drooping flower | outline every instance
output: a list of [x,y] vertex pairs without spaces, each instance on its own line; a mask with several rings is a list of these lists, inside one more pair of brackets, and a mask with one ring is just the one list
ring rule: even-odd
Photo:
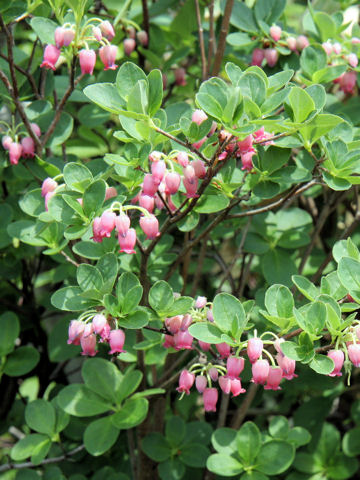
[[10,163],[13,165],[17,165],[20,158],[22,154],[22,149],[23,151],[22,145],[16,142],[12,142],[9,146],[9,155]]
[[204,407],[205,411],[209,412],[211,411],[216,412],[216,405],[218,398],[218,392],[216,388],[206,388],[203,393],[203,395]]
[[243,371],[244,367],[244,357],[239,357],[231,356],[227,358],[227,376],[232,379],[234,378],[238,378],[241,372]]
[[270,35],[274,41],[274,42],[278,42],[280,40],[282,31],[281,27],[277,25],[274,25],[269,28]]
[[129,228],[129,229],[124,236],[120,235],[118,235],[118,241],[121,248],[119,253],[123,252],[128,254],[132,254],[136,253],[134,249],[136,242],[136,230],[132,228]]
[[114,70],[119,66],[115,64],[115,62],[117,51],[117,47],[114,45],[105,45],[99,49],[99,55],[101,60],[104,65],[104,70]]
[[267,383],[264,387],[265,390],[280,390],[281,388],[279,385],[283,377],[282,373],[282,369],[279,367],[270,367],[267,379]]
[[224,343],[219,343],[215,345],[218,351],[222,358],[226,358],[230,355],[231,349],[229,345],[227,343],[223,342]]
[[350,361],[354,364],[355,367],[360,367],[360,344],[351,344],[347,346],[347,349]]
[[120,353],[124,352],[123,348],[125,340],[125,333],[120,329],[110,330],[109,339],[110,349],[109,354]]
[[35,153],[35,145],[33,139],[30,137],[25,137],[21,140],[22,152],[22,156],[25,158],[30,158],[34,157]]
[[248,341],[247,350],[247,354],[251,363],[253,363],[260,358],[263,348],[263,343],[261,339],[257,337],[253,337],[255,338],[250,338]]
[[257,360],[252,366],[252,377],[253,375],[252,381],[256,384],[265,384],[266,380],[267,380],[270,368],[267,359],[262,359],[264,360]]
[[82,349],[81,355],[90,356],[94,356],[99,352],[96,350],[96,336],[95,334],[91,334],[86,336],[84,335],[82,336],[80,342]]
[[43,61],[40,67],[44,67],[48,69],[56,70],[55,64],[59,58],[60,54],[60,50],[55,46],[50,44],[45,47]]
[[92,76],[96,61],[96,54],[94,50],[82,49],[79,53],[79,59],[81,71],[82,74],[91,74]]
[[156,238],[156,237],[160,235],[159,230],[159,223],[157,219],[154,215],[149,215],[151,216],[145,216],[141,217],[139,222],[141,228],[145,234],[147,238],[148,239],[152,240]]
[[84,323],[78,320],[72,320],[69,325],[68,332],[68,338],[67,343],[69,344],[80,345],[80,340],[82,335],[84,331],[85,325]]
[[332,377],[337,376],[342,376],[341,370],[344,362],[344,354],[342,350],[330,350],[327,355],[330,358],[334,361],[334,367],[333,371],[328,375]]
[[184,392],[188,395],[190,394],[190,390],[194,383],[195,379],[195,375],[187,370],[183,370],[180,375],[179,380],[179,386],[176,390],[181,393]]
[[207,386],[207,380],[205,376],[203,375],[198,375],[197,377],[196,375],[195,383],[196,389],[197,389],[199,393],[203,393]]

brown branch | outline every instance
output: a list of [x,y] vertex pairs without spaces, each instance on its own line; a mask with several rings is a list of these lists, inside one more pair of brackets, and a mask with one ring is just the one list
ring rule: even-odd
[[217,428],[221,428],[225,426],[226,422],[226,418],[227,416],[229,403],[230,395],[223,392],[222,393],[221,400],[217,424]]
[[[29,72],[18,65],[14,63],[14,68],[20,73],[26,77],[31,85],[32,88],[35,95],[37,99],[41,98],[39,94],[37,86],[34,78]],[[0,57],[9,62],[9,58],[7,56],[0,52]]]
[[149,13],[148,9],[147,0],[142,0],[143,21],[144,30],[145,30],[148,36],[148,40],[150,41],[150,26]]
[[214,49],[216,49],[215,40],[214,19],[214,0],[211,0],[211,2],[208,7],[209,11],[209,32],[208,53],[208,69],[207,76],[211,70],[211,65],[213,57]]
[[67,261],[76,267],[79,267],[79,263],[78,263],[69,257],[64,251],[60,251],[59,253],[65,257]]
[[234,3],[234,0],[227,0],[222,21],[221,28],[218,45],[215,57],[212,73],[213,76],[218,76],[221,66],[226,45],[226,38],[228,33],[230,20],[231,15]]
[[199,4],[199,0],[195,0],[196,14],[197,24],[198,26],[199,42],[201,58],[202,68],[202,80],[204,81],[207,77],[208,73],[208,69],[206,61],[205,49],[202,22],[200,8]]

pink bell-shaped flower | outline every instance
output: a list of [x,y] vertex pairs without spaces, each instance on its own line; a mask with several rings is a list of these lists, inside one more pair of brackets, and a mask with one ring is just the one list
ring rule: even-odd
[[115,70],[119,66],[115,64],[115,62],[117,51],[117,47],[114,45],[105,45],[99,49],[99,55],[101,60],[104,65],[104,70]]
[[182,151],[180,151],[177,155],[176,157],[178,164],[185,168],[189,163],[189,158],[187,153]]
[[30,124],[33,130],[33,131],[37,137],[40,137],[41,135],[41,131],[39,126],[35,123],[32,123]]
[[121,248],[119,253],[123,252],[128,254],[132,254],[136,253],[134,249],[136,242],[136,230],[132,228],[131,228],[127,231],[125,236],[119,235],[118,236],[118,241]]
[[56,181],[49,177],[48,177],[42,182],[41,194],[44,198],[48,192],[53,192],[56,188],[58,185]]
[[336,42],[333,45],[333,51],[336,55],[340,55],[341,51],[342,51],[342,47],[340,43]]
[[72,320],[69,325],[68,332],[68,338],[67,343],[69,344],[80,345],[80,340],[82,336],[84,331],[85,325],[84,323],[78,320]]
[[158,151],[152,151],[149,155],[149,157],[148,157],[151,162],[155,162],[160,161],[162,157],[162,153]]
[[199,393],[203,393],[205,390],[207,386],[207,380],[205,376],[203,375],[198,375],[197,377],[196,375],[195,384],[196,388]]
[[296,361],[289,358],[282,354],[277,354],[276,357],[278,364],[281,368],[283,373],[283,378],[285,378],[288,380],[293,380],[291,379],[298,377],[295,373]]
[[204,351],[209,351],[209,348],[210,350],[211,344],[210,343],[204,342],[200,340],[198,342],[200,348]]
[[164,337],[165,342],[163,343],[163,347],[166,348],[175,348],[174,342],[174,338],[173,335],[165,335]]
[[14,142],[10,144],[9,149],[9,155],[10,163],[13,165],[17,165],[20,158],[22,154],[22,149],[23,151],[22,145],[16,142]]
[[279,387],[282,377],[282,369],[279,367],[270,367],[269,371],[266,385],[264,387],[265,390],[281,390],[281,387]]
[[128,231],[130,227],[130,218],[125,214],[123,213],[116,217],[115,222],[115,226],[119,236],[123,236],[124,237]]
[[255,149],[241,155],[242,167],[241,169],[244,170],[250,171],[253,169],[253,165],[252,158],[256,153]]
[[327,355],[330,358],[334,361],[334,367],[333,371],[328,375],[332,377],[337,376],[342,376],[341,370],[343,366],[344,360],[344,354],[342,350],[330,350]]
[[65,30],[64,28],[63,45],[64,47],[69,46],[74,39],[75,37],[75,31],[71,28],[66,28]]
[[179,386],[176,390],[180,393],[184,392],[188,395],[190,394],[190,390],[194,383],[195,379],[195,375],[187,370],[183,370],[180,375],[179,380]]
[[160,182],[158,184],[157,182],[151,174],[146,174],[143,181],[143,189],[142,191],[144,195],[147,195],[151,197],[154,197],[155,193],[157,192],[158,186]]
[[100,23],[99,27],[101,31],[102,35],[110,41],[114,38],[115,34],[114,28],[113,27],[111,23],[107,20],[105,20]]
[[221,357],[221,358],[225,358],[229,357],[231,350],[230,346],[227,343],[223,342],[224,343],[219,343],[215,345],[215,346]]
[[50,44],[45,47],[43,61],[40,67],[44,67],[47,69],[51,69],[55,71],[56,68],[55,65],[60,55],[60,50],[55,46]]
[[146,31],[142,30],[138,32],[137,31],[136,37],[137,35],[137,39],[139,42],[143,47],[147,47],[148,45],[148,35]]
[[47,193],[46,194],[44,199],[45,209],[47,212],[48,210],[48,204],[51,198],[55,195],[55,191],[51,191]]
[[35,145],[33,139],[30,137],[25,137],[21,140],[22,152],[22,156],[25,158],[30,158],[34,157],[35,153]]
[[333,47],[331,43],[328,41],[322,43],[322,47],[323,47],[327,55],[329,56],[331,55],[333,51]]
[[139,222],[141,228],[145,234],[147,238],[148,239],[152,240],[159,236],[159,223],[157,219],[154,215],[150,215],[152,216],[145,216],[141,217]]
[[99,352],[96,350],[96,336],[95,334],[91,334],[86,336],[84,335],[82,336],[80,342],[82,349],[81,355],[88,356],[94,356]]
[[175,194],[178,190],[180,186],[181,178],[179,174],[175,172],[171,172],[166,175],[165,180],[166,188],[169,194]]
[[93,221],[92,228],[93,232],[93,236],[91,238],[95,241],[93,242],[101,243],[103,239],[103,237],[101,234],[102,227],[101,224],[101,218],[99,217],[95,217],[95,218]]
[[102,40],[102,33],[100,28],[95,26],[93,26],[92,29],[92,33],[96,40],[99,42]]
[[360,344],[351,344],[347,346],[347,349],[350,361],[354,364],[355,367],[360,367]]
[[184,332],[180,330],[179,332],[174,335],[174,345],[176,350],[187,349],[192,349],[192,345],[193,339],[192,335],[187,331]]
[[198,180],[195,176],[195,178],[191,183],[187,178],[183,177],[183,184],[185,188],[187,198],[198,198],[197,192],[198,184]]
[[105,201],[109,199],[117,196],[117,191],[115,187],[108,187],[106,188],[105,197]]
[[252,53],[252,58],[251,65],[257,66],[261,67],[263,61],[265,57],[264,52],[264,50],[259,48],[255,48]]
[[2,143],[3,147],[5,150],[9,150],[10,145],[13,143],[13,139],[10,136],[6,135],[2,137]]
[[257,384],[265,384],[266,381],[270,370],[269,364],[267,360],[257,360],[252,366],[252,374],[253,376],[252,381]]
[[264,54],[266,60],[269,67],[274,67],[278,61],[279,55],[276,49],[274,48],[268,48],[270,49],[265,49]]
[[226,376],[220,376],[218,380],[220,388],[225,394],[229,394],[231,390],[231,380],[228,376],[224,375]]
[[61,26],[60,26],[56,28],[54,34],[54,38],[56,47],[59,49],[64,45],[64,36],[65,28]]
[[101,334],[105,326],[106,324],[107,326],[107,320],[105,316],[101,314],[98,314],[93,317],[92,322],[93,330],[95,334]]
[[187,330],[192,323],[193,320],[191,315],[189,314],[185,314],[182,319],[182,321],[180,329],[183,332],[187,331]]
[[218,370],[214,367],[211,367],[209,370],[209,374],[210,378],[214,381],[217,381],[219,376]]
[[107,323],[106,323],[100,334],[101,339],[100,342],[107,342],[109,341],[111,328],[109,324]]
[[155,207],[155,198],[151,196],[143,194],[142,193],[139,197],[139,206],[143,207],[144,208],[150,213],[152,213]]
[[244,367],[244,357],[239,357],[231,356],[227,358],[227,376],[232,379],[234,378],[238,378],[241,372],[243,371]]
[[273,42],[277,42],[280,40],[282,31],[281,27],[278,26],[278,25],[274,25],[270,27],[269,31],[271,38],[275,41]]
[[292,51],[296,51],[297,47],[297,42],[295,37],[290,36],[290,37],[287,38],[286,41],[288,48]]
[[199,109],[197,109],[193,112],[192,117],[192,122],[196,123],[197,125],[201,125],[202,123],[208,119],[208,117],[204,111]]
[[152,162],[151,166],[152,178],[154,183],[158,185],[160,184],[164,177],[164,175],[166,171],[166,165],[165,161],[161,160],[156,161]]
[[253,363],[260,358],[263,348],[263,343],[261,339],[257,337],[253,337],[255,338],[250,338],[248,341],[247,350],[247,354],[251,363]]
[[206,388],[203,393],[203,398],[205,411],[210,412],[210,411],[215,412],[216,412],[216,405],[218,398],[218,392],[216,388]]
[[357,77],[357,72],[355,71],[350,71],[352,72],[347,72],[341,75],[339,82],[340,88],[343,92],[347,94],[351,94],[354,93],[355,85],[356,87]]
[[301,51],[307,47],[308,45],[309,47],[309,41],[307,37],[303,35],[301,35],[297,37],[296,44],[298,50]]
[[100,232],[101,236],[109,238],[111,234],[115,227],[116,216],[115,212],[114,212],[107,210],[108,211],[104,211],[100,218],[101,218],[101,228]]
[[166,319],[165,322],[166,328],[173,334],[179,333],[183,317],[182,315],[178,315],[178,316],[171,317]]
[[207,298],[203,296],[198,296],[195,302],[195,308],[201,309],[201,308],[205,307],[207,302]]
[[79,53],[79,59],[81,71],[82,74],[91,74],[92,76],[96,61],[96,54],[94,50],[82,49]]
[[203,179],[206,175],[206,169],[205,164],[202,160],[198,159],[196,160],[194,160],[191,164],[194,169],[194,170],[196,177]]
[[123,348],[125,340],[125,333],[120,329],[110,330],[109,339],[110,349],[109,354],[120,353],[124,352]]
[[136,47],[136,43],[135,39],[131,38],[126,38],[123,43],[124,47],[124,52],[126,56],[130,56],[133,51],[134,51]]
[[243,388],[242,389],[241,380],[238,378],[233,378],[235,379],[231,379],[231,392],[234,398],[235,397],[247,391]]
[[244,140],[240,141],[237,142],[238,151],[240,154],[244,154],[252,150],[253,141],[253,137],[252,135],[248,135]]

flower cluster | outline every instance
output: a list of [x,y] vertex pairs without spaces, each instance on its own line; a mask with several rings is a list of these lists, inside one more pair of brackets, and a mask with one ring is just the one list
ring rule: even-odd
[[[2,142],[3,148],[9,152],[9,157],[11,165],[17,165],[20,158],[30,158],[34,157],[35,153],[35,145],[34,141],[31,137],[26,134],[22,135],[22,133],[18,134],[15,132],[24,124],[20,124],[16,127],[14,132],[9,128],[7,134],[2,137]],[[31,126],[35,134],[39,138],[41,135],[41,131],[39,126],[35,123],[31,123]],[[20,140],[20,135],[22,137]]]
[[349,360],[355,367],[360,367],[360,326],[355,327],[357,328],[350,327],[349,330],[344,332],[344,338],[350,338],[352,339],[343,344],[343,349],[337,348],[330,350],[327,355],[333,360],[335,366],[333,371],[328,375],[333,376],[342,376],[341,371],[344,365],[346,358],[347,364]]
[[[85,23],[77,36],[75,26],[67,23],[62,26],[57,27],[54,34],[54,44],[50,44],[45,47],[43,61],[40,66],[49,69],[56,70],[56,65],[59,59],[61,52],[61,48],[66,47],[73,46],[79,57],[79,61],[82,74],[92,74],[96,63],[96,54],[95,50],[89,48],[88,42],[97,42],[101,45],[98,52],[101,61],[104,65],[104,70],[114,70],[118,67],[115,63],[117,52],[117,46],[109,44],[115,35],[114,29],[110,22],[106,20],[104,21],[96,18],[92,18]],[[86,47],[78,51],[82,46]]]
[[85,318],[77,320],[72,320],[70,323],[68,333],[68,344],[81,345],[82,349],[82,355],[90,356],[94,356],[99,352],[96,350],[97,340],[101,343],[105,342],[109,344],[110,348],[109,354],[122,353],[125,340],[125,333],[120,329],[116,328],[112,329],[105,315],[92,313]]

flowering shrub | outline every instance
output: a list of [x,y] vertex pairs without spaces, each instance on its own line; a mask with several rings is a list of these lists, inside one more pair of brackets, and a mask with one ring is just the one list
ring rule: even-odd
[[360,141],[358,109],[359,8],[350,0],[336,1],[337,9],[276,0],[183,2],[53,0],[21,1],[0,5],[0,24],[3,40],[0,53],[2,212],[0,231],[2,299],[0,317],[1,442],[0,469],[4,479],[39,478],[146,480],[212,479],[219,478],[309,480],[354,478],[359,468],[360,401],[358,395],[360,356],[360,290],[359,207]]

